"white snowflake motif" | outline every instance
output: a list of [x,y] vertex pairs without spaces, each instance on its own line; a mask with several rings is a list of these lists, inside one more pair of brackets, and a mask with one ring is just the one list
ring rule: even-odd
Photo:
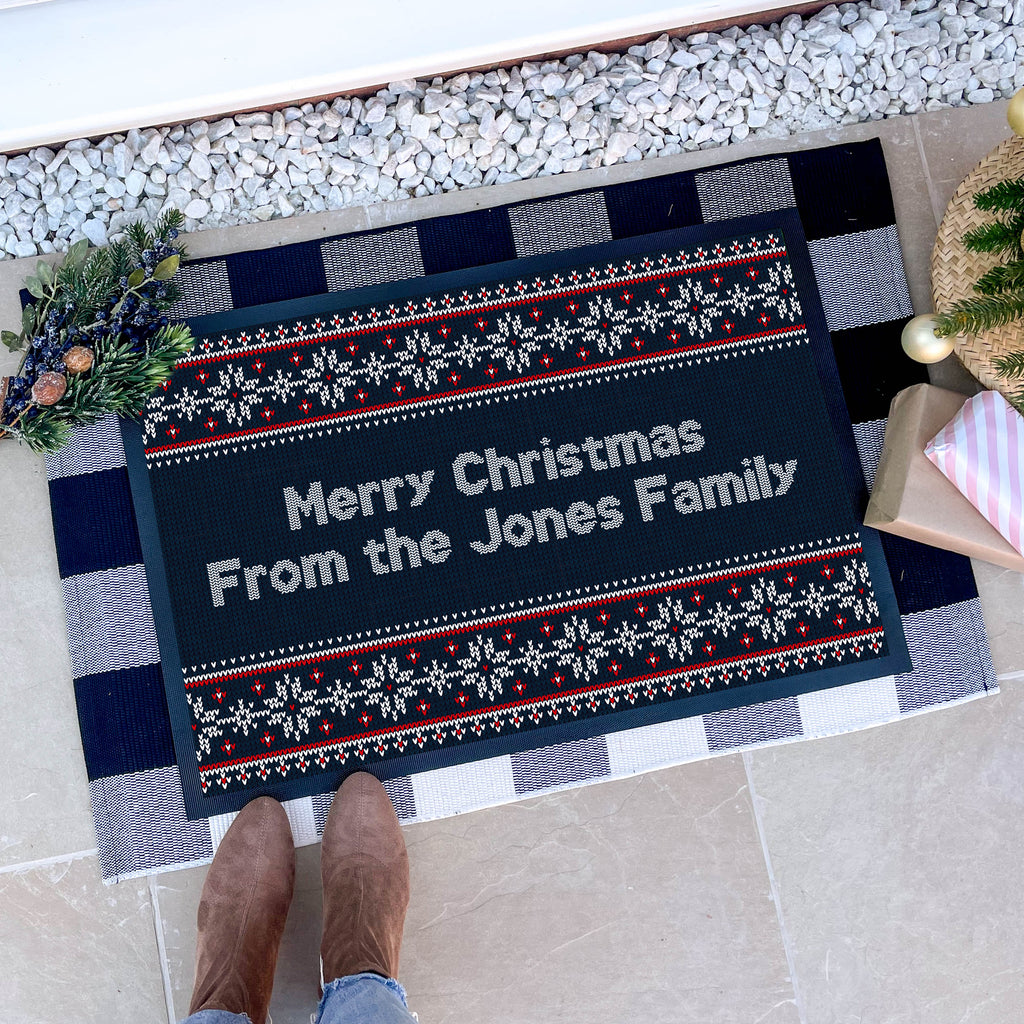
[[877,617],[877,603],[871,588],[867,564],[858,560],[850,564],[843,565],[843,579],[836,582],[835,587],[838,598],[838,607],[858,620]]
[[658,334],[665,324],[671,321],[672,315],[669,310],[659,305],[655,305],[649,300],[645,300],[641,306],[634,311],[634,324],[641,330],[652,335]]
[[726,639],[736,629],[733,613],[719,601],[715,603],[714,607],[707,610],[708,626],[712,632]]
[[357,697],[361,694],[358,690],[353,688],[345,678],[336,678],[328,686],[325,692],[325,707],[334,714],[340,716],[346,716],[355,708]]
[[313,353],[311,364],[303,373],[302,384],[307,394],[315,395],[327,409],[341,403],[345,400],[346,389],[355,386],[355,378],[352,372],[353,364],[352,359],[342,360],[334,348],[322,348]]
[[827,611],[829,603],[829,597],[823,588],[815,583],[811,583],[803,593],[803,602],[806,608],[817,617],[821,618],[823,614]]
[[512,676],[508,650],[497,652],[493,637],[489,636],[477,636],[467,645],[467,657],[459,660],[459,664],[464,673],[462,682],[467,686],[474,686],[481,699],[493,700],[496,696],[504,692],[503,683]]
[[718,323],[720,319],[720,297],[717,290],[711,291],[706,289],[703,281],[692,279],[678,284],[679,298],[669,300],[668,305],[673,311],[676,322],[692,335],[704,339],[711,331],[714,323]]
[[373,351],[365,357],[360,368],[360,372],[364,378],[371,380],[378,389],[388,377],[392,369],[396,364],[390,361],[379,352]]
[[589,343],[595,345],[602,354],[612,354],[622,349],[624,336],[629,332],[630,310],[626,307],[616,307],[609,297],[602,295],[589,300],[587,312],[579,317],[579,323]]
[[297,673],[293,676],[287,673],[284,677],[289,689],[288,709],[295,705],[293,716],[285,727],[286,735],[291,735],[292,727],[297,738],[309,734],[311,721],[319,716],[323,699],[314,687],[307,687],[303,676]]
[[408,337],[409,342],[408,349],[410,355],[417,355],[412,364],[412,382],[418,390],[427,390],[436,386],[439,382],[441,373],[448,361],[448,353],[443,343],[437,342],[428,332],[416,329]]
[[570,622],[565,623],[563,636],[553,640],[553,646],[558,653],[557,664],[577,676],[589,681],[599,670],[599,665],[607,659],[610,650],[605,640],[603,631],[594,630],[586,620],[573,616]]
[[428,691],[442,696],[451,689],[452,683],[448,672],[445,667],[434,658],[430,663],[421,667],[422,674],[417,681]]
[[579,325],[570,323],[566,318],[556,317],[549,322],[547,330],[539,339],[543,343],[564,352],[573,349],[577,343],[577,338],[584,334],[583,328]]
[[298,391],[298,383],[292,375],[279,367],[266,382],[263,389],[264,397],[273,399],[279,404],[286,404]]
[[538,677],[547,664],[548,652],[531,639],[519,652],[517,660],[517,665]]
[[748,615],[747,622],[748,628],[759,629],[766,640],[770,638],[774,643],[787,634],[786,623],[796,617],[796,613],[790,606],[791,594],[778,592],[774,580],[762,580],[751,586],[751,597],[741,602]]
[[618,649],[631,656],[644,647],[645,641],[645,630],[641,629],[635,622],[625,622],[615,630],[614,638]]
[[755,295],[751,289],[737,282],[729,291],[722,296],[722,305],[734,315],[745,316],[754,308],[762,304],[763,300]]
[[492,358],[503,360],[510,374],[522,373],[530,366],[531,356],[540,350],[536,325],[529,324],[518,314],[506,312],[497,318],[489,344]]
[[383,717],[396,720],[406,712],[406,701],[415,695],[416,688],[410,685],[414,674],[414,669],[399,668],[399,660],[393,656],[384,656],[373,663],[371,675],[364,680],[364,689],[360,695],[368,707],[376,706]]

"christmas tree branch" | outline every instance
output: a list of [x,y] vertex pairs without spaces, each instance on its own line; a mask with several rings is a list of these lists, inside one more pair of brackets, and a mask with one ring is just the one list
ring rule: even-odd
[[963,239],[964,246],[971,252],[1009,254],[1018,259],[1024,258],[1024,252],[1021,248],[1021,233],[1024,228],[1024,217],[1018,217],[1007,223],[997,221],[982,225],[965,233]]
[[1014,293],[997,296],[981,296],[963,299],[948,310],[936,315],[935,334],[945,337],[963,334],[979,334],[991,329],[1011,322],[1024,316],[1024,293]]
[[1024,177],[1017,179],[1000,181],[989,188],[977,194],[974,198],[974,204],[977,209],[987,211],[1018,212],[1024,204]]
[[1016,261],[997,266],[985,273],[974,285],[974,291],[982,294],[993,295],[1016,291],[1024,291],[1024,261]]
[[1024,378],[1024,351],[1019,351],[994,357],[993,362],[1000,375],[1009,379]]

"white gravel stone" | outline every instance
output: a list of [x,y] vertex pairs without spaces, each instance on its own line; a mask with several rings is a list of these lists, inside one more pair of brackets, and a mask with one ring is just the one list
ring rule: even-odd
[[90,242],[94,246],[98,247],[107,244],[107,234],[106,225],[97,219],[88,219],[82,225],[81,229],[82,233]]
[[191,218],[195,220],[199,220],[206,216],[210,211],[210,206],[208,202],[203,199],[197,198],[192,200],[186,205],[182,211],[187,218]]
[[771,138],[898,114],[1006,98],[1024,85],[1024,68],[1016,58],[1024,43],[1024,1],[875,0],[831,6],[807,17],[792,13],[773,26],[694,33],[682,40],[663,36],[621,54],[590,53],[422,82],[393,82],[370,98],[349,97],[162,128],[135,129],[94,142],[83,139],[0,159],[0,258],[55,251],[81,236],[101,245],[141,214],[151,220],[167,207],[182,209],[190,230],[524,179],[738,142],[753,134]]
[[188,166],[194,176],[201,181],[211,178],[212,170],[208,157],[197,148],[192,154]]
[[146,175],[140,170],[134,168],[127,173],[125,180],[125,187],[127,194],[137,197],[143,194],[147,179]]
[[859,48],[865,51],[874,42],[877,36],[877,31],[869,21],[865,20],[859,21],[851,28],[850,32]]

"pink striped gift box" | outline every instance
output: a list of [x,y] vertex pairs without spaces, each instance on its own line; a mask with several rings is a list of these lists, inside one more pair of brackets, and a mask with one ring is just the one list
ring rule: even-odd
[[968,400],[957,414],[925,447],[925,454],[1016,550],[1024,555],[1024,419],[997,391],[985,391]]

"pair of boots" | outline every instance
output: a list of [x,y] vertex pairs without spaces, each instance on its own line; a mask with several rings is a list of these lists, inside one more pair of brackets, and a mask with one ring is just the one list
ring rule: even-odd
[[[266,1022],[277,956],[294,887],[295,863],[293,836],[284,809],[279,802],[263,796],[247,805],[238,815],[219,846],[204,885],[199,906],[196,980],[189,1013],[211,1008],[246,1014],[254,1024]],[[332,804],[322,839],[323,925],[321,947],[321,978],[327,981],[368,971],[396,979],[404,920],[409,898],[408,856],[398,819],[385,789],[374,776],[360,772],[345,779]]]

